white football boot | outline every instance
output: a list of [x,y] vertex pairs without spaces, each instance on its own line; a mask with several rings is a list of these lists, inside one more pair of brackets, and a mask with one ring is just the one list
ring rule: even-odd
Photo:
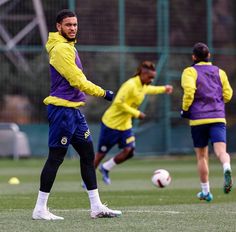
[[109,218],[118,217],[122,215],[122,212],[118,210],[112,210],[108,208],[105,204],[103,204],[100,206],[95,210],[92,210],[90,214],[92,219],[99,218]]
[[37,220],[64,220],[64,218],[59,216],[57,216],[49,212],[49,209],[45,209],[41,210],[43,209],[38,210],[36,207],[33,211],[32,218],[32,219]]

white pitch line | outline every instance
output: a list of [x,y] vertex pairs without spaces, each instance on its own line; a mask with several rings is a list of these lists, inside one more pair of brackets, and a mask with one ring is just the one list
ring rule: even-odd
[[[186,214],[187,212],[188,211],[183,212],[177,211],[166,211],[150,210],[126,210],[118,209],[120,210],[124,213],[150,213],[167,214]],[[90,210],[84,209],[64,209],[66,210],[60,209],[55,209],[52,211],[63,212],[69,212],[73,210],[74,210],[82,212],[90,212]],[[232,214],[236,214],[236,211],[228,211],[224,213]]]
[[[177,211],[173,211],[169,210],[165,211],[153,210],[123,210],[119,208],[123,213],[151,213],[168,214],[185,214],[189,212],[187,211],[183,212]],[[75,211],[86,212],[90,212],[90,210],[86,209],[78,209],[74,208],[76,209],[51,209],[52,211],[61,212],[68,212]],[[236,211],[218,211],[219,214],[236,214]],[[12,208],[8,209],[3,210],[5,211],[24,211],[27,209],[17,209]],[[211,211],[213,212],[206,212],[209,213],[215,213],[215,211]]]
[[177,211],[164,211],[150,210],[126,210],[123,212],[138,213],[161,213],[174,214],[178,214],[182,212]]
[[[170,214],[177,214],[182,213],[184,212],[174,211],[166,211],[150,210],[122,210],[123,213],[158,213],[163,214],[161,213]],[[68,212],[72,210],[61,210],[57,209],[59,210],[55,210],[53,211],[62,212]],[[86,212],[88,212],[91,210],[82,209],[80,209],[76,211]],[[75,210],[77,209],[72,209]]]

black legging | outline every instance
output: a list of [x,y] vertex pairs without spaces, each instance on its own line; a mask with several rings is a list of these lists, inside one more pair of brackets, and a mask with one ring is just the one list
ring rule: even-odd
[[41,173],[40,182],[40,191],[46,192],[50,192],[54,182],[59,166],[62,164],[67,151],[67,148],[62,148],[58,147],[60,148],[49,148],[49,153],[48,158],[45,164]]
[[[74,149],[77,151],[80,156],[80,161],[81,175],[84,182],[88,190],[92,190],[97,188],[96,171],[95,173],[94,162],[94,153],[93,144],[92,142],[88,142],[82,141],[84,142],[80,142],[73,144]],[[49,148],[49,155],[41,173],[40,182],[40,191],[45,192],[50,192],[52,187],[55,180],[58,169],[63,162],[67,151],[67,148],[63,148],[59,147],[57,148]]]
[[80,156],[80,163],[81,175],[84,182],[88,191],[89,190],[97,189],[97,184],[96,173],[94,165],[94,159],[95,155],[94,151],[93,144],[92,142],[86,142],[82,141],[84,142],[79,142],[75,144],[73,144],[74,149],[77,151]]

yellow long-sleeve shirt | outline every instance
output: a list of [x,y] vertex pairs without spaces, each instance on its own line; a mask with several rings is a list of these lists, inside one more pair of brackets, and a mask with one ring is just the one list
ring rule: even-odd
[[120,88],[111,106],[107,109],[102,118],[103,123],[110,128],[123,131],[132,128],[132,118],[138,118],[140,114],[138,108],[143,101],[146,94],[152,94],[152,95],[165,93],[165,86],[142,85],[139,75],[135,77],[131,78],[125,82],[123,84]]

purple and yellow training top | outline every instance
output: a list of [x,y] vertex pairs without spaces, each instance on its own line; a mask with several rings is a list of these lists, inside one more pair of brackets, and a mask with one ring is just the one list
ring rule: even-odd
[[57,32],[49,33],[49,37],[46,46],[47,51],[49,55],[50,70],[51,78],[51,84],[50,95],[43,100],[46,105],[50,104],[54,105],[59,106],[71,107],[76,108],[85,104],[86,97],[85,94],[87,94],[99,97],[103,97],[105,94],[105,90],[89,81],[87,79],[82,70],[83,70],[81,62],[77,51],[75,47],[75,43],[67,40]]
[[225,116],[225,105],[232,97],[233,91],[229,83],[226,73],[222,70],[208,62],[200,62],[187,68],[183,71],[181,81],[181,85],[184,91],[182,106],[182,109],[190,112],[190,122],[189,122],[191,126],[212,123],[221,122],[226,123]]

